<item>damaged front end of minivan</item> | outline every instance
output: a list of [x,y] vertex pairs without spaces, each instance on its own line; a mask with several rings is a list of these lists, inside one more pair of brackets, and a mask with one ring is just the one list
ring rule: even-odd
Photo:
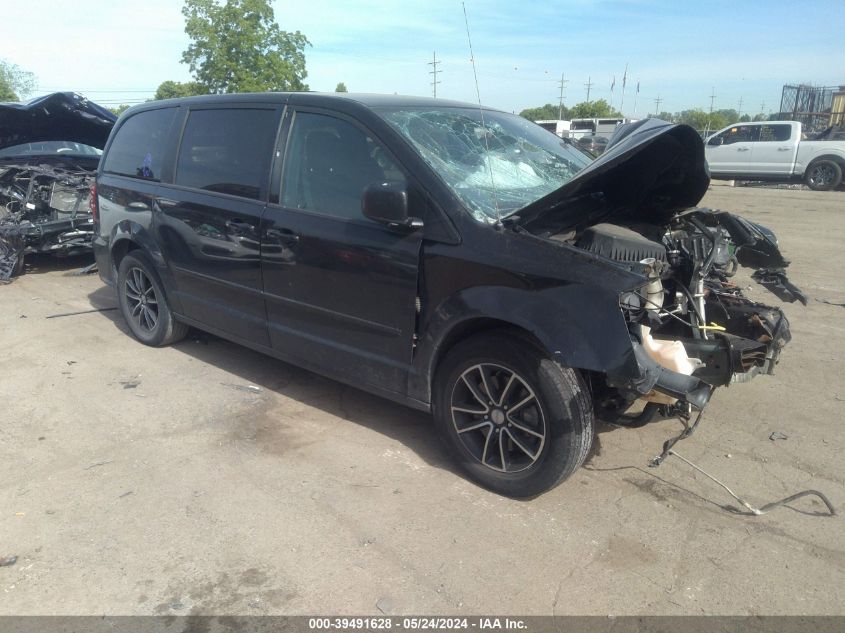
[[90,205],[90,191],[99,161],[99,157],[116,119],[114,114],[74,93],[53,93],[24,104],[12,103],[0,104],[0,282],[22,272],[25,254],[30,253],[48,253],[61,256],[90,251],[94,220]]
[[626,358],[607,371],[594,373],[591,383],[596,414],[609,422],[637,427],[659,416],[668,417],[704,409],[715,388],[773,372],[783,348],[791,339],[789,324],[782,310],[750,300],[731,279],[740,265],[777,277],[788,298],[807,302],[802,293],[787,281],[784,270],[790,263],[781,256],[775,237],[769,230],[730,213],[695,207],[710,184],[701,141],[691,128],[647,120],[620,129],[605,154],[561,188],[525,208],[509,220],[517,229],[597,256],[640,276],[640,283],[619,293],[619,306],[632,344]]

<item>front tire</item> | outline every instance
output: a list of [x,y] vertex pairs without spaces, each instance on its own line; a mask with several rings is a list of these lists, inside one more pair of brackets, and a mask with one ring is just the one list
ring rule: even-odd
[[553,488],[569,476],[584,462],[593,442],[595,424],[590,399],[584,383],[575,371],[561,366],[549,357],[529,337],[506,331],[496,331],[475,336],[455,346],[446,356],[438,369],[433,397],[435,422],[441,436],[456,461],[473,480],[485,487],[502,495],[518,498],[531,497]]
[[836,161],[823,159],[815,162],[809,167],[805,176],[805,180],[808,187],[814,190],[821,191],[826,191],[835,189],[841,184],[843,175],[841,166]]
[[133,251],[122,258],[118,269],[117,286],[119,305],[124,318],[133,335],[144,344],[157,347],[168,345],[184,338],[188,330],[188,326],[175,320],[171,311],[160,280],[150,259],[141,251]]

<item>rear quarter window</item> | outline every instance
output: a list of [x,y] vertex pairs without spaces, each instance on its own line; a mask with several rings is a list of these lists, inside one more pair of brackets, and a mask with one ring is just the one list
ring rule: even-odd
[[128,119],[119,127],[104,159],[103,166],[104,172],[148,180],[157,181],[161,179],[162,164],[172,124],[177,108],[164,108],[140,112]]
[[199,110],[191,111],[183,134],[178,157],[175,184],[195,188],[253,199],[259,199],[268,178],[272,149],[276,141],[277,111],[270,109],[234,108]]

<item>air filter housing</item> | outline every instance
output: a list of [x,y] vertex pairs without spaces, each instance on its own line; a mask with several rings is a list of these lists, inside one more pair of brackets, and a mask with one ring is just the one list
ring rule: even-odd
[[602,222],[584,230],[575,243],[576,246],[590,252],[621,262],[638,262],[649,257],[662,261],[666,261],[666,248],[661,243],[655,242],[628,228]]

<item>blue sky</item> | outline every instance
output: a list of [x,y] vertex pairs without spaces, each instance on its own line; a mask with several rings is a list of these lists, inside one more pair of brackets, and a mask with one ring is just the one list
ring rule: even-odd
[[[621,106],[623,70],[629,65],[624,102],[625,114],[634,115],[635,87],[640,82],[635,114],[642,116],[655,108],[654,98],[662,97],[661,110],[676,111],[695,107],[708,108],[712,89],[715,108],[737,108],[742,97],[744,113],[777,110],[783,83],[845,84],[845,65],[836,63],[845,21],[840,1],[820,0],[804,5],[776,0],[758,2],[631,0],[510,1],[466,0],[482,102],[511,112],[558,100],[561,72],[567,78],[564,103],[585,101],[588,77],[594,83],[590,99],[611,99],[610,86],[615,74],[614,106]],[[31,71],[39,78],[39,94],[56,90],[75,90],[100,103],[137,102],[150,97],[161,80],[190,80],[189,69],[178,61],[187,44],[179,0],[88,0],[78,3],[54,0],[33,0],[23,3],[7,1],[0,32],[0,57]],[[332,90],[340,80],[352,91],[429,95],[432,52],[442,61],[438,97],[475,101],[476,97],[461,1],[448,0],[274,1],[276,18],[284,30],[301,30],[313,44],[306,52],[309,85],[315,90]],[[33,11],[46,17],[37,21],[36,38],[31,28],[18,28],[14,25],[32,21]]]

